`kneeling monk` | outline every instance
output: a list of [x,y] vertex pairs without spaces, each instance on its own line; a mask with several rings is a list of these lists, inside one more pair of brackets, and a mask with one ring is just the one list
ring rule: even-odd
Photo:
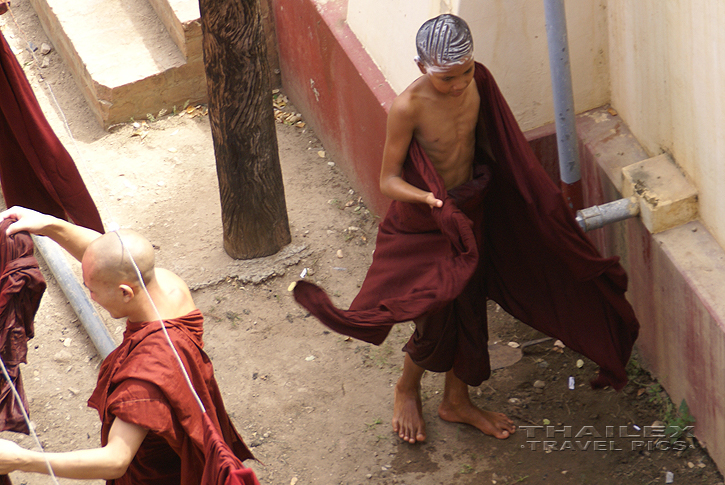
[[[102,234],[29,209],[15,207],[0,214],[0,219],[13,218],[18,220],[6,230],[9,235],[22,231],[51,237],[82,263],[83,280],[92,298],[115,318],[128,318],[122,343],[102,363],[96,388],[88,404],[98,410],[102,423],[100,448],[58,453],[42,453],[26,450],[9,441],[0,440],[0,474],[17,470],[48,473],[46,460],[56,476],[86,479],[107,479],[109,484],[167,484],[196,485],[209,483],[209,466],[214,467],[220,456],[205,456],[205,426],[217,432],[238,460],[254,458],[228,418],[214,375],[211,362],[202,349],[203,316],[194,303],[187,285],[172,272],[155,267],[153,246],[144,238],[133,231],[124,230]],[[161,327],[159,315],[206,411],[207,420],[192,392],[184,382],[184,376]],[[130,256],[134,259],[147,291],[142,287]],[[245,483],[258,483],[247,468]]]

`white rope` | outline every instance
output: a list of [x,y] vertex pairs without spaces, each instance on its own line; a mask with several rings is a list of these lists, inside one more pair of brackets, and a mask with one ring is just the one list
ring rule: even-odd
[[[83,154],[72,132],[67,118],[56,97],[52,88],[43,75],[37,58],[31,44],[22,28],[19,25],[9,4],[8,5],[8,10],[18,31],[27,45],[27,49],[33,59],[33,63],[36,68],[38,77],[42,82],[48,91],[57,111],[60,115],[61,120],[66,132],[70,139],[76,153],[75,161],[80,160],[86,175],[90,178],[92,186],[98,190],[100,185],[96,181],[92,171],[90,170],[88,161]],[[111,222],[107,223],[107,227],[109,231],[116,231],[120,226],[115,221],[113,213],[107,203],[105,197],[99,196],[105,213],[110,216]]]
[[127,253],[131,262],[137,277],[144,292],[148,298],[155,313],[161,328],[169,345],[171,348],[184,376],[186,382],[202,412],[202,413],[206,412],[205,408],[198,394],[194,388],[186,369],[169,335],[163,320],[145,284],[141,273],[134,259],[129,250],[126,249],[120,234],[116,231],[113,231],[118,237],[122,247],[122,252]]
[[42,446],[26,411],[19,394],[8,373],[4,362],[0,358],[0,365],[3,374],[11,389],[20,410],[32,436],[44,459],[49,475],[55,484],[59,485],[59,484],[49,461]]
[[[173,344],[167,331],[159,312],[144,283],[143,279],[134,259],[129,251],[125,249],[121,238],[117,231],[121,226],[111,218],[111,221],[107,225],[109,231],[117,234],[124,250],[128,255],[142,287],[150,302],[159,321],[165,337],[171,348],[184,376],[186,382],[202,411],[205,412],[205,408],[193,385],[176,349]],[[71,130],[67,118],[56,97],[51,87],[39,71],[39,77],[42,81],[48,90],[57,110],[60,114],[61,119],[66,131],[72,142],[75,150],[84,167],[84,172],[88,175],[91,180],[91,184],[97,189],[99,188],[92,171],[88,169],[88,164],[86,159],[83,155]],[[17,22],[13,14],[11,9],[9,9],[14,22],[28,46],[28,50],[32,55],[36,68],[39,65],[38,60],[24,32]],[[106,197],[100,196],[101,202],[103,204],[104,212],[112,216],[112,212],[106,201]]]
[[[162,330],[180,368],[186,382],[202,412],[206,413],[206,409],[193,385],[186,369],[169,335],[163,320],[144,282],[139,269],[132,255],[125,247],[122,239],[118,232],[119,226],[113,219],[113,213],[108,205],[104,196],[99,196],[105,213],[111,216],[111,221],[107,225],[108,230],[117,234],[123,249],[128,255],[141,285],[152,306]],[[89,177],[93,186],[98,189],[99,185],[96,181],[91,170],[89,170],[87,160],[83,155],[73,134],[66,116],[57,99],[50,85],[40,71],[38,60],[27,37],[17,21],[11,8],[7,8],[16,27],[21,34],[27,45],[38,72],[39,77],[47,89],[60,116],[61,120],[77,154],[77,159],[81,160],[85,172]],[[23,416],[34,439],[43,456],[50,475],[54,483],[58,485],[56,477],[26,412],[19,395],[8,374],[4,364],[0,358],[3,373],[8,383],[22,412]]]

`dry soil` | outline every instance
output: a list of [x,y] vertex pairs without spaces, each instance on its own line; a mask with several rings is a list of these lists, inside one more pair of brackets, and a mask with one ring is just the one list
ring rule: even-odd
[[[310,128],[277,124],[292,242],[280,255],[249,262],[233,261],[224,254],[213,148],[205,107],[195,107],[134,126],[130,122],[106,132],[99,128],[55,50],[46,56],[47,67],[41,69],[29,53],[27,40],[39,47],[48,41],[27,1],[17,0],[10,15],[0,16],[0,26],[23,64],[51,124],[73,155],[105,220],[140,231],[156,245],[158,264],[179,273],[189,284],[198,307],[206,314],[205,341],[230,415],[259,461],[251,464],[263,484],[289,485],[326,484],[663,484],[671,471],[674,484],[718,484],[723,478],[696,439],[669,440],[643,436],[645,426],[686,423],[653,378],[633,362],[631,383],[621,392],[589,389],[588,382],[596,373],[596,366],[567,349],[559,349],[549,342],[527,348],[521,362],[494,372],[491,379],[470,392],[477,405],[508,413],[522,429],[506,441],[497,441],[467,426],[443,422],[436,416],[443,385],[442,376],[427,372],[422,380],[423,409],[428,425],[428,441],[414,445],[402,443],[391,431],[393,389],[404,359],[400,349],[411,333],[411,324],[399,324],[385,343],[378,348],[331,333],[292,300],[288,287],[306,269],[308,278],[326,287],[335,302],[345,308],[357,292],[371,260],[377,223]],[[22,366],[32,419],[46,452],[98,446],[99,418],[85,403],[95,385],[100,359],[46,266],[42,264],[49,286],[36,319],[36,336],[29,344],[28,364]],[[521,343],[541,336],[489,303],[492,341]],[[46,478],[16,472],[15,483],[37,484],[52,483]],[[103,315],[110,331],[118,342],[125,323]],[[32,447],[31,438],[3,432],[3,436]],[[72,138],[61,120],[66,116]]]

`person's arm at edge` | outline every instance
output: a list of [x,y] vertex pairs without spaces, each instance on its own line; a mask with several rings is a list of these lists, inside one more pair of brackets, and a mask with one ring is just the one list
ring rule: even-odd
[[440,207],[444,204],[431,193],[420,189],[402,179],[402,170],[415,129],[415,116],[414,109],[407,96],[399,96],[393,103],[388,115],[386,136],[380,178],[380,189],[383,195],[395,200],[406,202],[428,204],[431,208]]
[[55,475],[60,477],[78,479],[113,479],[121,477],[126,471],[147,434],[148,430],[137,425],[128,423],[116,418],[111,426],[108,444],[101,448],[89,449],[58,453],[43,453],[25,449],[12,442],[4,440],[0,443],[0,473],[5,474],[16,470],[21,471],[48,474],[46,459],[50,464]]
[[56,242],[80,262],[84,253],[89,244],[101,235],[97,232],[84,227],[75,225],[61,219],[26,208],[15,206],[0,213],[0,220],[13,217],[19,220],[9,226],[6,233],[11,235],[21,231],[26,231],[32,234],[47,236]]

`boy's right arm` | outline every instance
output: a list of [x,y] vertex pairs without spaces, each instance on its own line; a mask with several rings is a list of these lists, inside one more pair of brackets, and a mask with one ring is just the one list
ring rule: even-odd
[[402,95],[394,100],[388,115],[387,130],[380,179],[380,189],[383,194],[395,200],[407,202],[428,204],[431,208],[440,207],[444,204],[431,193],[420,189],[406,182],[402,177],[402,171],[409,147],[414,135],[416,116],[414,108],[408,96]]
[[98,232],[79,226],[70,223],[61,219],[26,208],[15,206],[0,213],[0,220],[14,218],[18,220],[10,225],[6,232],[8,236],[21,231],[26,231],[32,234],[42,235],[51,238],[78,260],[81,261],[84,253],[89,244],[101,235]]

